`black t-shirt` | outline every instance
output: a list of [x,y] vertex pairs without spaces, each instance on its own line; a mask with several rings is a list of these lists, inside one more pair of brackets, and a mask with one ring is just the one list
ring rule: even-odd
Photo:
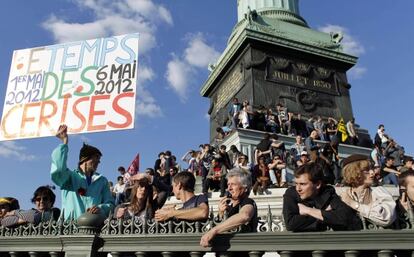
[[230,206],[228,210],[228,217],[230,217],[238,213],[241,208],[246,205],[252,205],[254,209],[254,213],[252,218],[247,224],[243,224],[241,227],[241,232],[256,232],[257,230],[258,221],[257,212],[257,207],[255,201],[249,198],[244,198],[235,206]]
[[195,195],[184,203],[181,209],[188,209],[197,207],[203,203],[206,203],[208,206],[208,199],[206,195],[202,194],[198,195]]

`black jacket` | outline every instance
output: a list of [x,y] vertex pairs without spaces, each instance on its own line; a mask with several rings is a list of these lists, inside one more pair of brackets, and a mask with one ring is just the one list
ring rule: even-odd
[[[301,200],[299,195],[295,189],[295,187],[291,187],[287,189],[283,197],[283,217],[287,230],[296,232],[313,231],[323,231],[328,229],[328,227],[334,230],[360,230],[362,227],[362,223],[355,210],[354,210],[344,203],[336,193],[334,188],[330,186],[323,186],[320,190],[319,194],[315,197],[313,199]],[[313,217],[299,214],[299,210],[298,203],[301,203],[307,206],[322,210],[323,221],[317,219]],[[328,211],[324,210],[330,205],[332,210]]]

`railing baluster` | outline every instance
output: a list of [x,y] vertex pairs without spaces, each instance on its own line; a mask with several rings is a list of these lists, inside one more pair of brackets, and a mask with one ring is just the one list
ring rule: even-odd
[[351,250],[349,251],[345,251],[345,257],[358,257],[360,253],[359,251]]
[[391,250],[382,250],[378,252],[378,257],[392,257],[393,255],[393,251]]
[[168,251],[163,252],[161,253],[163,257],[172,257],[173,255],[173,253]]
[[200,257],[204,255],[204,252],[191,252],[189,253],[191,257]]
[[282,251],[277,253],[281,256],[279,257],[289,257],[293,256],[293,252],[291,251]]
[[37,257],[38,255],[38,253],[36,252],[31,251],[27,253],[30,255],[28,256],[33,257]]
[[121,257],[121,253],[119,252],[111,252],[111,255],[114,257]]
[[49,252],[50,256],[53,257],[59,257],[59,252]]
[[14,251],[10,252],[9,253],[10,257],[18,257],[18,252],[12,252]]
[[252,251],[248,253],[249,255],[249,257],[262,257],[264,254],[264,252],[254,251]]
[[145,252],[137,251],[136,253],[135,251],[135,256],[138,257],[145,257],[146,255],[146,253]]
[[324,257],[326,253],[326,251],[320,250],[316,250],[318,251],[313,251],[312,253],[312,257]]

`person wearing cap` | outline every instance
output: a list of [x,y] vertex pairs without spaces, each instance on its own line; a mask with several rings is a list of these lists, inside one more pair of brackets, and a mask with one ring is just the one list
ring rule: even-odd
[[309,156],[307,151],[302,151],[300,157],[300,158],[296,163],[297,167],[300,167],[304,165],[309,162]]
[[61,188],[62,194],[62,209],[65,219],[76,219],[81,215],[86,212],[108,216],[114,207],[114,200],[110,190],[108,180],[102,175],[96,172],[102,155],[99,149],[90,145],[84,144],[80,151],[78,167],[73,170],[67,169],[68,147],[67,125],[60,125],[56,135],[62,142],[52,153],[51,178],[54,183]]
[[391,225],[396,218],[396,212],[395,210],[396,204],[392,196],[385,188],[380,186],[376,187],[372,187],[375,179],[375,174],[368,156],[354,154],[343,160],[343,175],[345,184],[350,187],[341,194],[342,201],[355,210],[363,217],[376,225],[384,227]]
[[288,231],[299,232],[322,231],[332,228],[334,230],[358,230],[362,228],[362,224],[356,212],[344,203],[336,193],[335,189],[331,186],[325,184],[324,174],[321,166],[314,162],[311,162],[296,169],[294,174],[295,178],[295,185],[287,189],[283,197],[283,217]]

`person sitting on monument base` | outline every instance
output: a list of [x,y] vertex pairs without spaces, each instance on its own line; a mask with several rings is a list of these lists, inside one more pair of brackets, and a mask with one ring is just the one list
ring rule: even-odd
[[155,220],[159,222],[168,220],[174,218],[174,219],[190,221],[204,221],[208,219],[209,212],[208,199],[205,194],[196,195],[194,194],[195,180],[195,176],[190,172],[184,171],[177,174],[173,177],[172,186],[172,190],[176,198],[182,202],[183,202],[182,208],[176,210],[175,206],[169,207],[165,207],[156,211],[155,214]]
[[315,231],[323,231],[331,228],[334,230],[358,230],[362,228],[362,224],[356,212],[344,203],[336,193],[334,188],[324,184],[324,177],[322,169],[318,164],[312,162],[302,166],[295,170],[295,181],[296,185],[287,189],[283,197],[283,217],[288,231],[298,232]]
[[220,197],[223,197],[225,192],[227,182],[226,177],[227,173],[227,169],[224,164],[222,164],[218,158],[213,158],[211,162],[211,164],[209,172],[205,181],[204,189],[203,194],[207,194],[209,189],[216,191],[220,190]]

